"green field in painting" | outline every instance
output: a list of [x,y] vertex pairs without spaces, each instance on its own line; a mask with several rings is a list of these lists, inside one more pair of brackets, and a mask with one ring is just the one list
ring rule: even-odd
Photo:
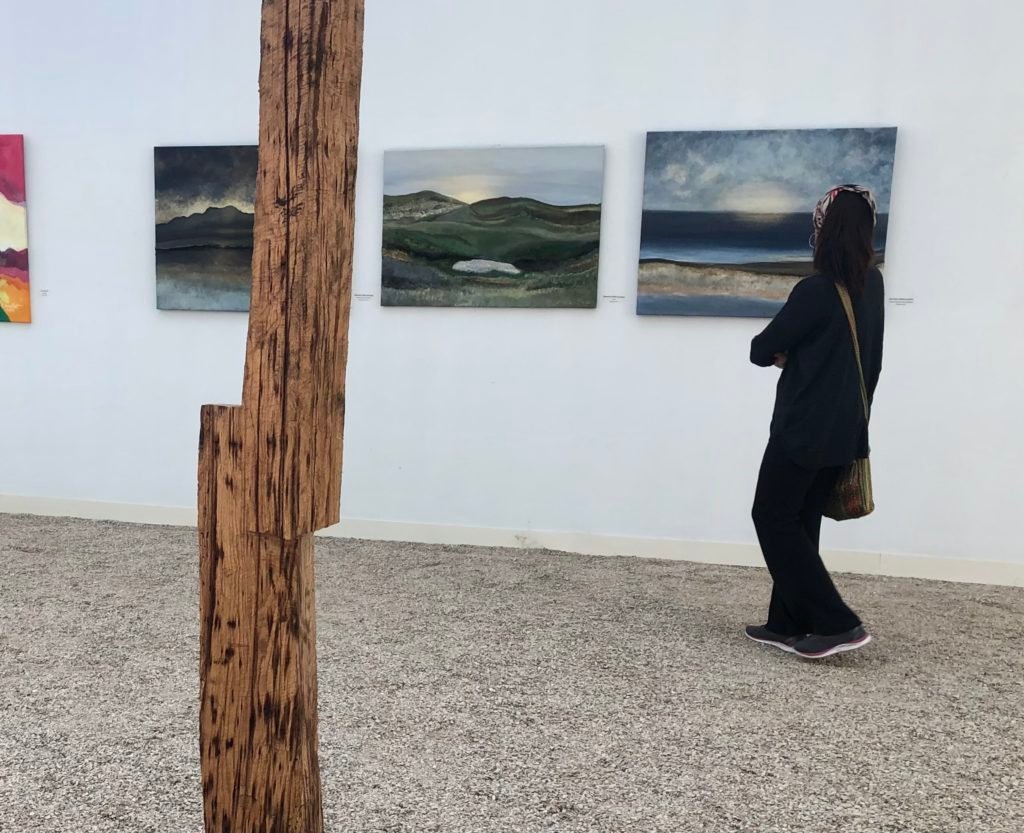
[[[385,197],[384,216],[382,303],[387,306],[591,307],[596,304],[600,219],[600,206],[556,206],[526,198],[499,198],[466,204],[432,191],[402,196]],[[495,268],[485,266],[467,272],[464,264],[474,261],[490,261]]]

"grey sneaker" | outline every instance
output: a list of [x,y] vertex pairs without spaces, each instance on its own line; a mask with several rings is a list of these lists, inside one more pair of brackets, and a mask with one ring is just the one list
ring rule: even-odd
[[756,642],[778,648],[789,653],[796,653],[795,646],[800,640],[804,639],[804,635],[787,636],[775,633],[762,626],[754,626],[750,625],[745,627],[745,635],[750,639]]
[[794,652],[801,657],[808,659],[820,659],[862,648],[871,642],[872,638],[861,624],[853,629],[837,635],[825,636],[810,634],[794,644]]

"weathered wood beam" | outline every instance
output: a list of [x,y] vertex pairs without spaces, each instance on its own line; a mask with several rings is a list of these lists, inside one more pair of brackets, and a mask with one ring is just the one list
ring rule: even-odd
[[364,0],[264,0],[261,39],[259,177],[257,188],[252,302],[241,407],[203,407],[199,467],[201,622],[201,760],[205,823],[207,831],[317,833],[323,829],[318,758],[316,645],[313,533],[339,520],[345,373],[350,302]]

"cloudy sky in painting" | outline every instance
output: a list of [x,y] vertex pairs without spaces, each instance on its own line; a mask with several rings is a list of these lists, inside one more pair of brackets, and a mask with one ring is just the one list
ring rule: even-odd
[[603,197],[604,148],[600,147],[559,147],[555,148],[505,148],[462,150],[395,151],[384,154],[384,193],[390,197],[428,190],[438,192],[468,203],[498,197],[527,197],[555,205],[599,204]]
[[888,213],[896,136],[896,128],[854,129],[648,133],[644,206],[645,210],[716,211],[784,213],[809,212],[831,185],[853,183],[869,186],[874,193],[881,213]]
[[163,223],[178,217],[185,217],[202,212],[211,207],[221,208],[231,206],[247,213],[254,213],[258,157],[257,146],[168,147],[155,148],[156,223]]

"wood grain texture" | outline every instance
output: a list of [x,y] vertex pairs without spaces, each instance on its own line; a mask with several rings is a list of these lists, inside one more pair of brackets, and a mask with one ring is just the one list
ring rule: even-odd
[[255,440],[244,452],[251,471],[255,531],[291,538],[337,523],[340,518],[340,483],[347,335],[350,306],[363,6],[362,0],[267,0],[264,5],[261,74],[260,156],[256,203],[252,306],[243,394],[247,432]]
[[200,740],[206,829],[215,831],[317,831],[322,829],[316,718],[317,687],[315,641],[315,605],[312,534],[291,541],[249,532],[245,526],[247,495],[242,449],[243,409],[209,406],[203,409],[200,467],[201,519],[200,573],[201,667]]
[[199,454],[201,677],[200,745],[206,831],[317,833],[323,828],[318,757],[316,643],[313,532],[339,521],[345,372],[350,304],[363,14],[363,0],[264,0],[261,44],[259,173],[256,210],[253,288],[242,406],[204,406]]

